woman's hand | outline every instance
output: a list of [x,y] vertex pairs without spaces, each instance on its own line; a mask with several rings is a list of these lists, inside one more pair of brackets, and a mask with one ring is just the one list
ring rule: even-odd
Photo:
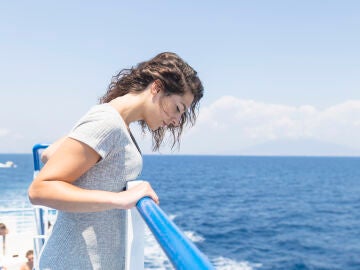
[[125,209],[129,209],[135,206],[138,201],[142,198],[147,196],[151,198],[156,204],[159,204],[159,199],[157,195],[148,182],[144,181],[140,183],[139,183],[125,191],[117,193],[119,194],[118,198],[115,203],[119,207],[117,208]]

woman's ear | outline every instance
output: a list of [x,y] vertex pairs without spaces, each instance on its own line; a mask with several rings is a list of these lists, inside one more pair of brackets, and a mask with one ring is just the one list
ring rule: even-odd
[[157,94],[158,93],[162,90],[163,90],[163,82],[162,84],[161,80],[157,79],[152,83],[151,87],[151,91],[153,94]]

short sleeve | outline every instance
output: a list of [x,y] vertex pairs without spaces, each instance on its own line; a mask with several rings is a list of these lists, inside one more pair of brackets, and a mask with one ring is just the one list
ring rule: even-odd
[[69,133],[68,137],[75,139],[86,144],[96,151],[101,157],[103,159],[109,154],[114,147],[115,143],[121,141],[121,137],[123,133],[119,125],[118,116],[114,115],[114,112],[104,109],[101,105],[97,105],[92,108],[89,112],[82,117]]

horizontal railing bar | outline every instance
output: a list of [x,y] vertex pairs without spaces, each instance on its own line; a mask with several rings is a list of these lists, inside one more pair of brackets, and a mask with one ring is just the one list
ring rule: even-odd
[[214,269],[214,268],[208,259],[182,232],[169,218],[162,210],[159,206],[155,204],[153,200],[148,197],[144,197],[138,201],[137,206],[138,211],[164,251],[175,268],[176,269],[189,269],[193,270],[200,269]]

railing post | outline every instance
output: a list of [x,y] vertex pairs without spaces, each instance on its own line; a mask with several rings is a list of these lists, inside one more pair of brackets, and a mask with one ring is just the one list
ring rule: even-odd
[[[145,224],[136,208],[131,208],[133,209],[126,210],[126,223],[127,228],[126,239],[125,262],[125,270],[139,270],[144,269],[144,256],[145,228]],[[132,181],[127,182],[127,189],[136,185],[144,181],[140,180]]]

